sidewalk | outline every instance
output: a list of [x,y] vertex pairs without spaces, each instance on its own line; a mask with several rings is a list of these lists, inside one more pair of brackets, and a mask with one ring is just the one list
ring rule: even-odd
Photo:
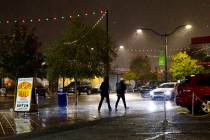
[[65,140],[92,140],[90,139],[97,140],[138,140],[169,139],[169,140],[173,139],[180,140],[180,139],[185,140],[208,140],[210,135],[210,128],[208,127],[210,124],[210,119],[206,120],[201,117],[195,117],[177,114],[175,110],[171,110],[167,113],[169,114],[168,119],[169,122],[168,125],[163,125],[162,121],[163,122],[162,118],[163,112],[150,113],[146,114],[132,115],[131,114],[119,117],[114,117],[95,120],[96,121],[83,122],[72,125],[66,125],[62,127],[58,127],[52,130],[44,130],[39,132],[35,132],[28,134],[20,135],[17,137],[10,137],[3,140]]

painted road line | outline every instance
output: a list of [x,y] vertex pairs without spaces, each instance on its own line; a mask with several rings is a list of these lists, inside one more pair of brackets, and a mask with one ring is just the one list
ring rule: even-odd
[[144,139],[147,140],[153,140],[161,137],[169,134],[180,134],[182,132],[177,131],[179,132],[160,132],[162,133],[158,132],[160,134],[157,134],[157,131],[156,134],[158,135],[151,137]]
[[41,125],[34,120],[32,119],[29,120],[39,127],[41,127]]
[[2,131],[4,135],[6,134],[3,127],[1,121],[0,124]]
[[11,129],[12,129],[14,134],[16,133],[16,132],[13,127],[12,125],[5,115],[2,114],[2,115],[9,125]]

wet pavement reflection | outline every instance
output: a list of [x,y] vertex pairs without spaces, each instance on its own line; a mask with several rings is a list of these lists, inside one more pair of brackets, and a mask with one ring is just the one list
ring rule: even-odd
[[[79,97],[79,102],[77,106],[75,104],[75,96],[72,94],[68,96],[68,107],[61,107],[63,108],[57,106],[57,97],[44,98],[40,98],[39,104],[40,103],[38,112],[28,113],[17,113],[12,111],[14,101],[13,98],[9,97],[0,98],[0,100],[4,106],[1,106],[0,117],[0,136],[5,136],[26,133],[38,130],[45,129],[49,129],[53,127],[56,127],[64,125],[69,125],[80,122],[92,121],[97,120],[102,118],[106,118],[120,116],[133,115],[146,114],[156,112],[163,112],[163,101],[153,101],[148,98],[141,98],[138,93],[130,93],[126,94],[126,99],[129,109],[127,110],[124,109],[122,101],[119,102],[118,111],[115,111],[114,108],[115,102],[117,98],[115,93],[110,95],[111,106],[113,107],[113,110],[109,113],[107,105],[104,101],[101,110],[100,114],[97,109],[100,98],[100,95],[97,94],[93,95],[86,95],[84,94]],[[177,107],[173,101],[166,101],[166,110],[175,110]],[[161,116],[164,117],[164,115]]]

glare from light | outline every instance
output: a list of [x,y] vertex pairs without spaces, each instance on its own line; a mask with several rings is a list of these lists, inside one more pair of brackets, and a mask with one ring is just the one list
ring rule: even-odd
[[155,92],[151,91],[149,92],[150,96],[153,96],[155,94],[153,93]]
[[46,65],[46,62],[42,62],[41,64],[42,66]]
[[124,46],[122,45],[120,45],[119,49],[124,49]]
[[169,101],[167,101],[166,104],[166,108],[169,110],[173,108],[173,106],[171,102]]
[[149,111],[154,112],[158,110],[157,106],[158,105],[154,103],[156,102],[150,102],[148,108],[147,108]]
[[185,28],[189,30],[190,29],[192,28],[192,25],[188,25],[190,24],[186,25]]
[[92,52],[94,49],[95,48],[91,48]]
[[137,31],[137,34],[141,34],[142,33],[142,29],[137,29],[136,33]]
[[167,96],[171,96],[171,92],[170,91],[166,91],[164,94]]

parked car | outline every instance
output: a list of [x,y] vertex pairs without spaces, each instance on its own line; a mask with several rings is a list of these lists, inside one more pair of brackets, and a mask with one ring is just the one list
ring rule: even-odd
[[150,95],[152,99],[158,98],[173,99],[175,96],[175,90],[176,82],[168,82],[166,83],[161,84],[158,88],[157,86],[157,88],[150,91]]
[[34,80],[33,91],[37,93],[35,94],[39,94],[37,95],[45,97],[48,95],[48,88],[46,85],[45,87],[41,79],[39,78],[37,78]]
[[209,113],[210,111],[210,74],[196,74],[198,75],[194,75],[186,77],[186,78],[179,83],[176,89],[177,91],[176,100],[175,100],[177,105],[179,105],[183,107],[185,107],[190,111],[192,111],[192,96],[194,93],[194,112],[197,113]]
[[157,88],[159,86],[161,86],[159,85],[165,82],[161,81],[153,80],[154,81],[150,81],[145,84],[147,86],[148,86],[153,89]]
[[[92,88],[91,84],[88,82],[82,82],[78,81],[77,83],[76,81],[76,86],[79,93],[79,94],[83,92],[86,92],[87,94],[91,94]],[[75,93],[75,82],[71,82],[70,84],[63,88],[63,91],[66,92],[71,93]]]
[[139,89],[139,91],[141,95],[143,98],[146,97],[150,97],[150,91],[154,89],[153,88],[148,86],[141,86]]
[[91,92],[92,93],[100,93],[100,85],[102,84],[97,84],[96,86],[92,87]]
[[48,88],[43,86],[37,86],[35,87],[36,91],[35,89],[36,94],[38,94],[40,96],[46,97],[48,94]]

